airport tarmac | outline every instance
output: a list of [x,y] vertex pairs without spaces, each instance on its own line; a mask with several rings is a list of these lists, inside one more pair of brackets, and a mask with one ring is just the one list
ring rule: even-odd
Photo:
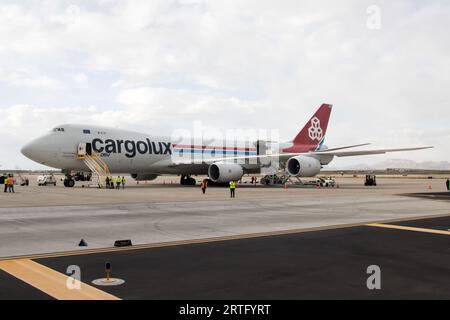
[[340,182],[340,189],[317,189],[245,187],[237,189],[237,199],[230,199],[227,188],[209,188],[206,195],[201,194],[200,188],[169,185],[130,186],[123,190],[109,190],[93,188],[35,187],[17,187],[17,194],[0,194],[1,203],[0,214],[0,241],[4,244],[0,248],[0,257],[7,257],[34,254],[77,250],[80,239],[86,239],[89,249],[109,247],[118,239],[131,239],[134,244],[143,244],[239,235],[246,234],[344,225],[446,214],[450,212],[448,202],[397,195],[407,193],[428,192],[429,184],[434,191],[444,188],[440,180],[401,180],[379,179],[379,186],[375,188],[363,187],[360,181],[351,179]]
[[[2,269],[2,262],[28,260],[64,274],[68,264],[80,265],[87,279],[100,276],[104,261],[112,260],[119,273],[129,283],[111,294],[120,298],[259,298],[357,297],[360,293],[360,280],[367,276],[363,266],[381,261],[392,267],[393,281],[401,291],[384,291],[383,297],[442,297],[448,286],[448,239],[450,223],[449,197],[446,197],[444,179],[379,179],[377,188],[363,187],[363,179],[338,179],[339,188],[326,189],[244,187],[237,189],[237,199],[230,199],[226,188],[209,188],[206,195],[202,195],[198,187],[182,187],[174,184],[129,186],[124,190],[103,190],[79,187],[72,189],[60,187],[17,187],[17,194],[1,194],[0,223],[0,258],[0,278],[6,287],[14,287],[28,298],[44,298],[50,295],[15,284],[17,280]],[[399,225],[413,219],[436,218],[417,229],[438,230],[444,233],[396,229],[366,225],[376,223]],[[346,274],[359,270],[349,283],[347,295],[338,296],[339,289],[326,291],[324,285],[339,287],[338,271]],[[117,239],[131,239],[137,250],[123,251],[111,247]],[[402,284],[402,279],[418,271],[418,282],[410,285]],[[310,275],[305,278],[315,281],[297,289],[301,282],[305,281],[301,274]],[[90,246],[81,250],[77,245],[82,237]],[[358,297],[378,297],[370,292]],[[330,269],[334,262],[338,267],[334,272]],[[0,298],[5,297],[4,290],[0,288]],[[426,287],[427,278],[431,287]],[[186,279],[183,283],[183,269]],[[402,267],[406,275],[401,275]]]
[[[450,226],[450,216],[399,222],[393,224],[364,225],[311,232],[298,232],[290,234],[197,243],[180,243],[169,246],[132,248],[119,251],[113,250],[89,254],[61,255],[6,261],[0,261],[0,290],[0,299],[173,299],[192,300],[201,299],[254,300],[277,299],[450,299],[450,274],[449,231],[428,229],[437,226]],[[104,266],[107,261],[112,265],[112,277],[126,281],[121,286],[94,286],[91,281],[104,277]],[[66,288],[67,278],[66,273],[69,266],[79,266],[82,285],[80,290],[70,290]],[[366,272],[370,265],[379,268],[379,289],[368,290],[367,280],[373,274]]]

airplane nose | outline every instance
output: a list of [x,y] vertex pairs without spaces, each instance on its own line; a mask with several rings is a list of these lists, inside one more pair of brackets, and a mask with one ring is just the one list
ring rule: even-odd
[[41,163],[47,162],[52,159],[55,154],[55,149],[52,143],[51,137],[43,136],[32,141],[22,147],[21,152],[22,154],[31,160]]
[[21,153],[25,156],[30,159],[32,158],[33,150],[33,143],[29,143],[27,144],[21,148]]
[[59,151],[58,144],[60,141],[55,138],[52,134],[47,134],[32,141],[22,147],[21,152],[24,156],[33,161],[44,165],[53,167],[57,168],[59,165]]

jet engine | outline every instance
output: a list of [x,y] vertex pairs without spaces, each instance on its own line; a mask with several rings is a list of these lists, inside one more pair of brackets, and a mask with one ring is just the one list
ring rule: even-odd
[[209,177],[213,182],[222,183],[233,181],[240,180],[244,173],[241,165],[233,163],[215,163],[210,166],[208,172]]
[[316,159],[312,157],[302,156],[297,156],[289,159],[286,165],[286,169],[289,175],[299,177],[312,177],[316,175],[320,172],[321,168],[320,162]]
[[153,174],[132,174],[131,177],[137,181],[150,181],[155,180],[158,176],[159,175]]

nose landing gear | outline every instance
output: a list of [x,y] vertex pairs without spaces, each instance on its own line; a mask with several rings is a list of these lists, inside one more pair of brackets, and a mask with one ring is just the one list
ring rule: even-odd
[[63,183],[64,185],[64,187],[73,188],[75,185],[75,181],[72,176],[71,173],[66,172],[65,174],[65,178]]
[[64,186],[67,187],[71,188],[75,186],[75,180],[71,177],[73,176],[67,175],[66,174],[66,178],[64,180]]

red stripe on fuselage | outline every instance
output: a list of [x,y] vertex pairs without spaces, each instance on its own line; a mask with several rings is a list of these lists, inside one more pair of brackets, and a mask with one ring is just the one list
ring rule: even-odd
[[173,146],[174,148],[191,149],[204,149],[223,150],[228,150],[235,151],[233,150],[240,151],[256,151],[256,148],[244,148],[236,147],[210,146],[206,146],[186,145],[180,145],[174,144]]

